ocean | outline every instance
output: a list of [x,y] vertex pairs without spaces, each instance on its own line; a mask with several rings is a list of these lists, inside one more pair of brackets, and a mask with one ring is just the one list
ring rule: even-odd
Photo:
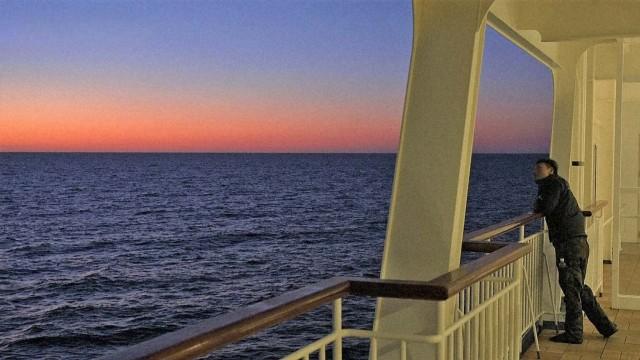
[[[90,359],[144,340],[336,275],[379,277],[396,154],[327,154],[201,153],[0,153],[0,359]],[[532,177],[533,163],[545,154],[473,154],[465,231],[475,230],[531,210],[537,189]],[[276,359],[330,332],[332,315],[328,305],[215,352],[208,359]],[[374,299],[346,297],[344,301],[345,326],[370,328],[373,320]],[[361,358],[366,352],[364,344],[345,342],[345,358]]]

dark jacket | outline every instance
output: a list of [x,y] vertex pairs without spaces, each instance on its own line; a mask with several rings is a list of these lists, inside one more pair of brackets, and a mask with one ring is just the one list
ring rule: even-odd
[[555,245],[565,242],[569,238],[580,236],[586,236],[585,229],[585,218],[566,180],[558,175],[552,174],[545,178],[534,181],[538,184],[538,195],[534,207],[534,212],[543,213],[546,219],[549,231],[549,239]]

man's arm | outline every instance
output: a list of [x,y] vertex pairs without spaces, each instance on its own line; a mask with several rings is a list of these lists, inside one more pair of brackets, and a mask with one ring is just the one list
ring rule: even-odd
[[540,192],[535,203],[534,210],[535,213],[541,213],[545,214],[545,216],[551,213],[559,203],[562,188],[560,184],[555,182],[548,185],[549,186],[542,187]]

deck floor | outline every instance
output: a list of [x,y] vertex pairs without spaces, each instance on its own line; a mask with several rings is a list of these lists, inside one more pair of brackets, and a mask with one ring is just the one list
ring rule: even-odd
[[[602,337],[584,315],[584,340],[582,344],[566,344],[550,342],[549,337],[555,335],[555,330],[545,329],[539,336],[541,359],[548,360],[570,360],[606,359],[627,360],[640,360],[640,311],[620,310],[612,309],[610,299],[611,289],[610,278],[611,265],[604,264],[604,292],[602,297],[598,297],[598,301],[609,316],[617,324],[619,331],[607,339]],[[520,359],[536,359],[536,353],[535,344],[531,345]]]

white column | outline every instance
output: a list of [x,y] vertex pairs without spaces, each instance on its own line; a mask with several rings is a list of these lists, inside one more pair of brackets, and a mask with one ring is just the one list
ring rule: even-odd
[[618,39],[616,87],[615,98],[615,119],[614,142],[613,181],[613,202],[612,206],[613,240],[612,246],[613,250],[612,271],[612,308],[620,308],[619,278],[620,264],[619,260],[620,238],[620,209],[621,159],[621,128],[622,122],[623,86],[624,78],[623,74],[624,66],[624,44],[623,39]]
[[[577,61],[589,45],[583,44],[568,44],[559,45],[557,61],[561,65],[553,70],[554,88],[554,105],[550,152],[550,157],[558,162],[559,175],[570,181],[570,176],[572,145],[579,143],[573,140],[573,136],[583,136],[575,130],[579,125],[580,118],[576,106],[584,106],[583,102],[577,100],[580,95],[576,90]],[[549,321],[554,319],[553,313],[554,307],[559,310],[559,305],[563,294],[559,287],[555,262],[555,250],[549,241],[547,235],[545,237],[543,250],[551,272],[552,289],[545,285],[543,289],[543,308],[545,312],[543,320]],[[560,314],[560,321],[564,321],[564,314]],[[578,186],[577,182],[573,182],[570,187]],[[551,298],[557,303],[552,305]],[[554,292],[552,297],[550,291]]]
[[[413,0],[414,28],[412,55],[400,137],[381,273],[381,278],[392,279],[429,280],[459,266],[462,240],[481,65],[484,43],[484,29],[487,11],[493,0],[465,1]],[[374,330],[418,334],[427,334],[436,331],[437,308],[433,303],[392,299],[378,299]],[[398,358],[400,347],[398,343],[379,341],[379,359]],[[408,358],[425,358],[433,348],[408,345]]]

